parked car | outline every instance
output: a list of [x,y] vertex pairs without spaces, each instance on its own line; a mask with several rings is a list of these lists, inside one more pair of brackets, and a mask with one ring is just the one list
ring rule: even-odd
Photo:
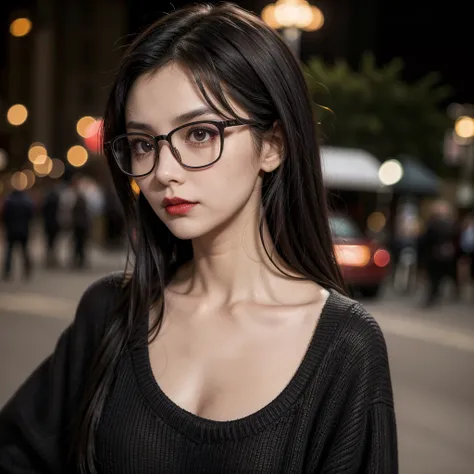
[[358,227],[352,219],[344,215],[330,215],[330,225],[333,236],[336,256],[338,262],[340,266],[343,277],[346,283],[351,290],[359,290],[362,296],[372,298],[376,297],[379,293],[382,284],[388,275],[391,257],[389,251],[372,239],[368,238]]

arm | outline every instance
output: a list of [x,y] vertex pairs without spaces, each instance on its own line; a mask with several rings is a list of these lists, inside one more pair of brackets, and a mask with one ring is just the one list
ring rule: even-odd
[[352,360],[351,380],[335,430],[323,468],[318,474],[398,474],[397,432],[390,372],[385,340],[377,323],[358,303],[352,308],[352,318],[358,318],[357,331],[353,340],[357,341],[350,350],[348,359]]
[[84,378],[101,334],[105,315],[112,305],[111,297],[104,297],[111,294],[111,281],[103,279],[87,289],[79,303],[74,322],[63,333],[59,339],[53,354],[42,363],[23,384],[0,412],[0,472],[7,474],[65,473],[69,429],[77,409]]
[[394,474],[398,473],[397,433],[395,415],[393,406],[388,406],[382,403],[378,403],[369,408],[367,419],[367,424],[365,450],[359,470],[354,472],[358,472],[365,474]]

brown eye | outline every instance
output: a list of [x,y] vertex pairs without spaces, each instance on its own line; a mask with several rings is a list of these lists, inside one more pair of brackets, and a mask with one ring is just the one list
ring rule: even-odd
[[145,140],[141,139],[135,139],[130,142],[130,149],[132,150],[132,154],[138,156],[150,153],[154,150],[154,148],[153,144]]
[[217,130],[201,127],[189,130],[187,136],[186,141],[191,144],[198,144],[198,145],[207,143],[215,139],[219,132]]

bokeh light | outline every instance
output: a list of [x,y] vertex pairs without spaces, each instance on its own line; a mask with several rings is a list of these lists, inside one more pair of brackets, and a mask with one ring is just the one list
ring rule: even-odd
[[264,22],[269,26],[274,29],[278,29],[280,26],[275,16],[275,5],[273,4],[269,4],[262,10],[262,14],[261,15]]
[[26,107],[22,104],[15,104],[10,107],[7,112],[7,119],[10,124],[16,126],[22,125],[27,119],[28,115],[28,111]]
[[311,6],[312,16],[311,22],[304,28],[307,31],[316,31],[322,28],[325,20],[322,11],[318,8],[314,6]]
[[35,162],[33,166],[35,174],[39,177],[43,177],[48,175],[51,171],[53,166],[52,159],[46,156],[45,161],[43,162]]
[[403,168],[401,164],[398,160],[392,159],[393,160],[388,160],[381,165],[379,169],[379,178],[382,184],[386,186],[390,186],[396,184],[402,179],[403,175]]
[[88,137],[90,133],[89,128],[92,125],[96,122],[96,119],[90,116],[85,116],[78,120],[76,127],[77,132],[80,136],[84,138]]
[[55,158],[53,159],[52,160],[52,169],[49,175],[52,178],[57,179],[63,176],[63,175],[65,171],[65,165],[63,161],[59,159]]
[[90,152],[95,154],[100,153],[101,149],[101,144],[103,120],[101,119],[97,119],[91,124],[87,128],[86,133],[86,137],[84,138],[84,142],[86,147]]
[[390,254],[387,250],[383,249],[377,249],[374,255],[374,261],[375,265],[382,268],[387,266],[390,262],[391,258]]
[[455,132],[457,136],[464,139],[468,139],[474,137],[474,119],[468,116],[462,116],[457,119],[455,123]]
[[382,212],[376,211],[369,215],[367,219],[367,225],[368,229],[374,232],[378,232],[382,231],[386,224],[386,218],[384,214]]
[[31,169],[26,169],[22,171],[25,175],[27,178],[27,184],[26,189],[29,189],[33,187],[36,181],[36,177],[34,173]]
[[30,161],[34,164],[36,163],[40,164],[45,162],[46,160],[47,155],[47,151],[43,144],[42,144],[38,142],[34,142],[30,147],[28,153],[28,157]]
[[70,148],[67,153],[67,159],[70,164],[75,167],[81,167],[87,162],[88,158],[88,154],[87,150],[83,147],[79,145],[75,145]]
[[26,174],[20,171],[17,171],[12,175],[11,180],[11,185],[15,190],[22,191],[26,189],[28,184],[28,179]]
[[25,36],[31,31],[32,27],[32,21],[27,18],[21,17],[23,18],[18,18],[13,21],[10,25],[9,29],[11,34],[16,37],[21,37]]
[[306,31],[315,31],[321,28],[324,23],[324,15],[320,9],[311,5],[305,0],[279,0],[275,3],[269,4],[263,9],[261,14],[262,18],[270,27],[275,29],[286,28],[295,28],[302,29]]

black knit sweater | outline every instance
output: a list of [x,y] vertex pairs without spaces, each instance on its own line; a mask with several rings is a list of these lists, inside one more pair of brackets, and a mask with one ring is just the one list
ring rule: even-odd
[[[115,474],[171,474],[175,473],[250,474],[304,473],[331,474],[341,473],[393,474],[398,472],[396,428],[391,383],[385,342],[377,323],[358,303],[331,291],[305,356],[295,375],[279,396],[258,412],[238,420],[218,422],[200,418],[178,407],[161,391],[153,376],[148,356],[146,323],[137,333],[144,343],[126,351],[121,360],[96,435],[97,472]],[[104,321],[119,295],[117,278],[106,278],[92,285],[81,299],[74,322],[63,333],[52,356],[42,363],[0,412],[0,473],[19,473],[69,474],[77,470],[66,462],[70,422],[78,411],[77,401],[95,349],[104,330]]]

